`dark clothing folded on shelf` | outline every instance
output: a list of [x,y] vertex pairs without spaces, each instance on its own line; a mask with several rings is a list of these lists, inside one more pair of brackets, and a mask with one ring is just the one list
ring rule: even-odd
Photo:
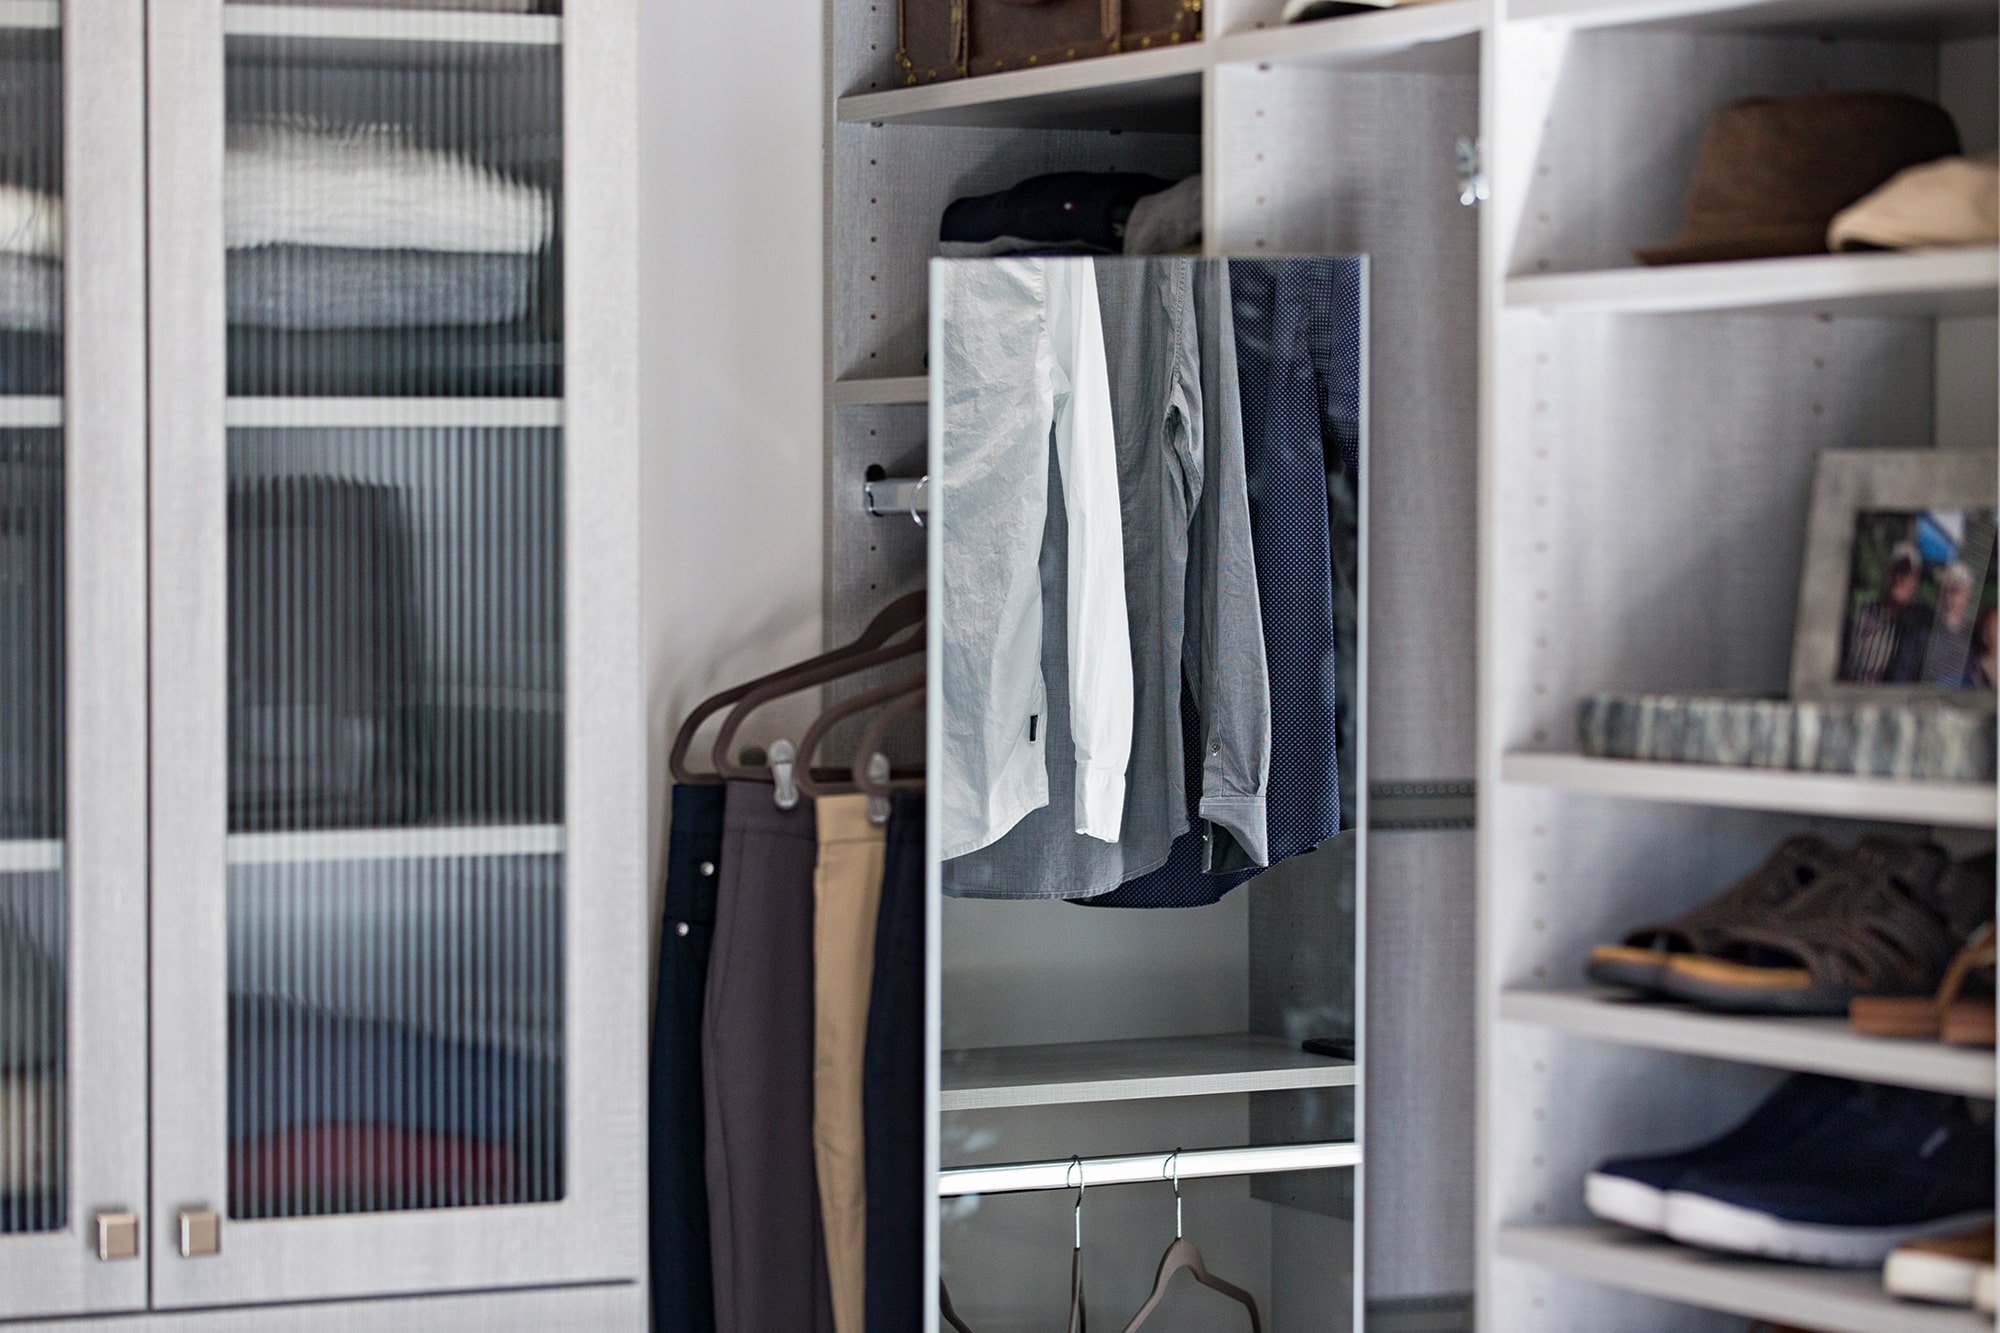
[[562,391],[562,351],[559,337],[534,325],[517,323],[484,328],[296,331],[239,326],[229,329],[229,393],[240,396],[353,396],[522,397],[559,396]]
[[16,330],[0,327],[0,396],[58,395],[63,391],[63,343],[60,335]]
[[997,194],[959,199],[945,210],[939,238],[963,256],[966,246],[991,245],[1004,239],[1019,240],[1022,249],[1079,248],[1109,255],[1122,252],[1124,225],[1138,200],[1171,187],[1171,181],[1146,174],[1067,172],[1033,177]]
[[369,1124],[422,1134],[467,1138],[493,1144],[518,1144],[555,1118],[549,1114],[560,1102],[560,1072],[549,1062],[503,1047],[469,1044],[434,1036],[405,1025],[346,1017],[269,998],[234,996],[229,1009],[229,1140],[234,1145],[262,1139],[306,1125]]
[[329,1124],[302,1126],[232,1147],[230,1158],[232,1216],[271,1217],[490,1205],[515,1202],[516,1156],[511,1148],[454,1136],[418,1133],[380,1124]]
[[[531,313],[543,261],[540,255],[338,248],[318,246],[272,245],[230,251],[227,266],[228,323],[294,330],[333,330],[496,325],[522,320]],[[12,293],[7,266],[0,262],[0,323],[7,322],[7,299]]]
[[[418,790],[418,632],[409,537],[396,488],[329,478],[295,477],[235,484],[228,499],[229,783],[231,827],[241,830],[407,823],[415,819]],[[283,614],[296,607],[314,608],[313,615]]]
[[[0,435],[0,697],[12,706],[0,707],[0,838],[48,839],[62,836],[63,812],[64,665],[62,623],[63,591],[63,501],[61,436],[55,431],[10,431]],[[0,996],[5,994],[7,973],[0,971]]]

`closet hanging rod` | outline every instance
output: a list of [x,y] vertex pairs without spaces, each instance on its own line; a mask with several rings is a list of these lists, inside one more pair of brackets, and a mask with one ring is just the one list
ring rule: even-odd
[[[1273,1146],[1196,1150],[1083,1160],[1085,1186],[1165,1182],[1171,1179],[1177,1157],[1180,1180],[1260,1175],[1292,1171],[1359,1167],[1363,1154],[1357,1143],[1346,1141]],[[942,1197],[1027,1192],[1046,1192],[1077,1188],[1076,1159],[958,1168],[941,1171],[939,1192]]]
[[864,480],[863,497],[865,512],[876,517],[910,517],[921,524],[929,513],[929,476],[911,478],[892,478],[871,476]]

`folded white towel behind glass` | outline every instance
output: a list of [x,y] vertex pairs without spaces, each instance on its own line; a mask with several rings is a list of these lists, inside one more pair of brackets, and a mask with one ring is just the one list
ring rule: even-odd
[[58,260],[62,252],[62,205],[59,199],[41,192],[14,185],[0,184],[0,253]]
[[542,249],[552,234],[554,207],[548,191],[512,179],[455,153],[416,146],[405,130],[388,126],[330,126],[296,119],[235,122],[228,129],[225,181],[226,237],[229,248],[282,244],[368,249],[397,249],[522,254]]

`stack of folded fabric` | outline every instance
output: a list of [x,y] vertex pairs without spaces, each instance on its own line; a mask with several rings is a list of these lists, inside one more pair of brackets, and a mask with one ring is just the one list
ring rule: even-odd
[[18,395],[60,393],[62,312],[61,297],[62,212],[60,200],[41,192],[15,185],[0,185],[0,393]]
[[457,1041],[404,1024],[357,1018],[270,997],[231,996],[229,1117],[231,1213],[236,1216],[271,1217],[546,1201],[560,1192],[560,1075],[550,1063],[509,1047]]
[[380,126],[332,126],[296,119],[234,123],[229,129],[226,180],[231,392],[242,394],[529,395],[559,393],[559,347],[534,321],[556,209],[551,193],[455,154],[418,145],[405,130]]
[[1064,172],[1033,177],[995,194],[958,199],[946,209],[940,228],[940,254],[953,259],[1016,255],[1156,255],[1180,252],[1200,244],[1202,199],[1199,176],[1177,183],[1141,173]]

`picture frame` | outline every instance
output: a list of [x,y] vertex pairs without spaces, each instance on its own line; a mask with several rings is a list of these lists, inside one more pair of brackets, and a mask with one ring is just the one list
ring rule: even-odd
[[1993,697],[1993,647],[2000,630],[1995,603],[2000,460],[1993,451],[1909,450],[1825,451],[1818,459],[1795,626],[1790,692],[1795,700],[1892,703],[1916,700],[1990,702]]

